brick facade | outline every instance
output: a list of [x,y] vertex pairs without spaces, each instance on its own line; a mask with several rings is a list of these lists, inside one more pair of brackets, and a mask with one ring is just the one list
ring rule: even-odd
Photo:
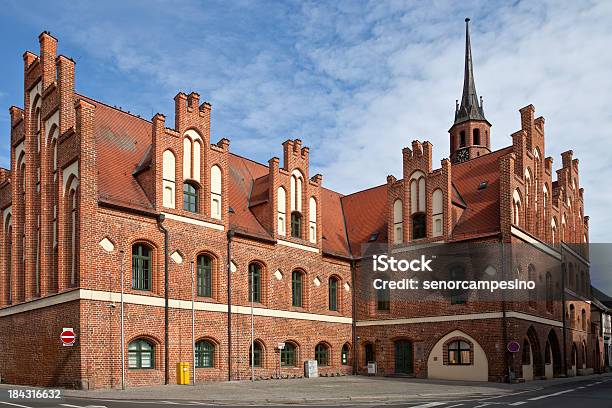
[[[281,159],[273,157],[264,165],[234,154],[227,139],[212,143],[210,129],[212,106],[195,93],[175,95],[175,125],[168,128],[162,113],[147,121],[74,92],[74,61],[57,53],[57,40],[46,32],[40,35],[40,54],[24,53],[24,108],[11,107],[11,169],[0,171],[0,209],[3,217],[0,238],[0,345],[0,379],[10,383],[98,388],[121,386],[121,354],[129,361],[128,344],[140,339],[153,346],[151,369],[125,369],[129,386],[176,383],[176,363],[192,361],[192,273],[201,254],[211,258],[210,296],[195,296],[195,341],[205,340],[214,346],[211,367],[195,369],[197,381],[250,379],[251,328],[261,349],[261,366],[254,369],[257,378],[302,375],[304,360],[314,359],[317,344],[327,351],[326,364],[319,367],[320,374],[335,375],[366,372],[365,346],[375,353],[379,376],[395,374],[398,341],[408,349],[406,373],[427,378],[430,353],[441,338],[457,329],[471,337],[486,353],[490,381],[507,381],[509,370],[521,377],[520,358],[505,351],[508,340],[530,340],[536,376],[545,376],[544,345],[553,348],[555,375],[564,374],[563,357],[570,365],[572,344],[579,350],[576,369],[596,367],[597,326],[590,323],[588,253],[588,227],[578,175],[578,162],[569,151],[563,154],[556,181],[552,181],[552,158],[544,156],[544,119],[534,119],[533,105],[521,109],[521,130],[513,135],[513,145],[491,153],[488,121],[462,122],[451,127],[451,160],[444,159],[436,170],[432,163],[432,144],[416,141],[402,151],[403,171],[401,180],[390,175],[382,186],[344,196],[323,187],[323,176],[309,174],[309,150],[299,139],[283,142]],[[395,249],[411,244],[461,243],[526,245],[562,263],[563,275],[555,273],[554,290],[568,294],[565,301],[514,299],[506,303],[474,301],[451,305],[443,298],[430,302],[391,299],[390,310],[378,311],[362,247],[369,242]],[[139,244],[149,249],[147,291],[134,288],[132,251]],[[491,267],[520,275],[534,269],[524,252],[496,260]],[[454,153],[461,130],[471,136],[478,126],[482,143],[468,138],[469,161],[456,162]],[[251,304],[249,297],[250,264],[260,269],[260,298]],[[278,342],[295,346],[295,366],[279,366]],[[74,327],[78,340],[73,347],[62,347],[58,336],[63,327]],[[190,185],[197,191],[194,212],[185,208],[183,189]],[[300,272],[301,305],[293,306],[293,271]],[[124,289],[124,350],[121,344],[120,292]],[[535,265],[535,280],[547,280],[548,265]],[[521,200],[518,220],[514,215],[517,195]],[[475,275],[486,264],[468,270]],[[488,184],[480,193],[477,187],[485,180]],[[413,224],[425,217],[420,230]]]

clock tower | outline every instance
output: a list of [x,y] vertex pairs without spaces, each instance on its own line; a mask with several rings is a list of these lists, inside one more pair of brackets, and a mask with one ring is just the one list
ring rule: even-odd
[[460,105],[457,99],[456,104],[455,117],[453,126],[449,129],[450,137],[450,158],[452,163],[460,163],[485,154],[490,153],[490,131],[491,125],[484,116],[482,96],[479,100],[476,91],[473,71],[469,23],[470,19],[466,17],[466,36],[465,59],[463,92]]

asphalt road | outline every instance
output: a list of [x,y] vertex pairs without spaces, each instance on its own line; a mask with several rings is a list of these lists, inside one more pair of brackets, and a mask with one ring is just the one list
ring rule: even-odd
[[[412,400],[407,396],[407,402],[375,402],[359,401],[339,402],[327,405],[312,404],[266,405],[270,407],[360,407],[369,408],[382,407],[431,408],[485,408],[510,407],[533,408],[551,407],[560,408],[573,408],[577,407],[590,408],[612,408],[612,377],[604,377],[548,386],[538,390],[518,392],[508,395],[484,398],[480,396],[467,397],[460,399]],[[125,400],[97,399],[74,397],[65,397],[60,400],[42,400],[10,399],[4,391],[0,397],[0,407],[35,408],[51,407],[60,408],[133,408],[153,407],[157,408],[223,406],[202,401],[160,400]],[[252,407],[256,405],[244,405],[244,407]]]

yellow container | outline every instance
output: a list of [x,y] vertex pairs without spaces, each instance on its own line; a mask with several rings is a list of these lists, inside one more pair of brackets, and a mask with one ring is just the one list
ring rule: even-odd
[[189,385],[190,383],[190,363],[188,362],[181,362],[177,363],[177,384],[182,385]]

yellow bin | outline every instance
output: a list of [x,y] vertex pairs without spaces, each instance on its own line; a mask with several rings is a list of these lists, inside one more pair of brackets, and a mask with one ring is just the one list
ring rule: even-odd
[[177,363],[177,384],[182,385],[189,385],[190,383],[190,363],[188,362],[181,362]]

